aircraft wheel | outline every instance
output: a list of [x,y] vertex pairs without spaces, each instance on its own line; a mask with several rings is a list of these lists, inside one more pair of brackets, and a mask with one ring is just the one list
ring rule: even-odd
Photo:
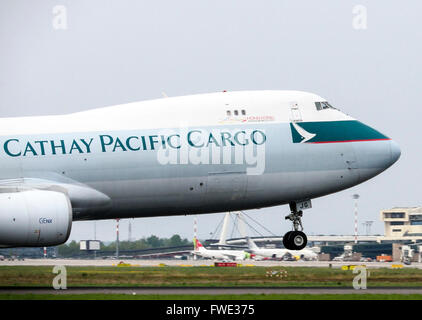
[[284,235],[282,240],[283,244],[286,249],[292,249],[290,248],[290,244],[289,240],[290,234],[294,231],[290,231],[288,232]]
[[300,231],[294,231],[289,235],[288,239],[289,245],[290,246],[292,250],[300,250],[306,247],[307,243],[307,238],[306,234]]

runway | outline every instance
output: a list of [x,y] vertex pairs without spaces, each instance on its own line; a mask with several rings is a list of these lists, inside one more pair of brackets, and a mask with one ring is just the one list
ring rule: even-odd
[[[171,266],[179,266],[183,267],[198,266],[213,266],[215,261],[209,260],[144,260],[120,259],[122,260],[110,259],[85,260],[79,259],[25,259],[27,260],[20,261],[16,260],[12,261],[5,260],[0,262],[0,266],[54,266],[58,265],[69,266],[86,266],[109,267],[116,266],[121,262],[137,267]],[[342,266],[353,265],[364,265],[368,268],[393,268],[391,266],[401,264],[398,262],[355,262],[349,261],[345,262],[335,261],[264,261],[245,260],[247,261],[237,261],[237,263],[243,266],[250,266],[273,267],[277,266],[288,267],[324,267],[341,268]],[[405,268],[413,268],[422,269],[422,263],[413,263],[410,265],[401,265]]]
[[52,288],[0,288],[0,294],[56,294],[60,295],[67,294],[77,295],[84,294],[116,294],[139,295],[225,295],[262,294],[270,295],[271,294],[313,294],[317,295],[326,294],[407,294],[422,294],[422,288],[394,287],[388,287],[372,288],[356,290],[352,287],[348,288],[317,287],[299,287],[277,288],[263,288],[253,287],[231,288],[216,288],[194,287],[173,288],[165,287],[133,288],[135,287],[124,288],[120,287],[93,287],[69,288],[65,290],[55,290]]

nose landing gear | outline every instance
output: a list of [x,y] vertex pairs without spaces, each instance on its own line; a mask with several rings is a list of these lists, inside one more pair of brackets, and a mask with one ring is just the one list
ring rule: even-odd
[[[286,220],[291,220],[293,224],[294,231],[290,231],[286,233],[283,237],[283,243],[284,247],[290,250],[300,250],[306,247],[307,243],[307,238],[306,233],[302,232],[303,228],[301,220],[303,213],[300,209],[298,212],[297,208],[296,203],[290,203],[291,214],[285,217]],[[299,232],[299,226],[301,230]]]

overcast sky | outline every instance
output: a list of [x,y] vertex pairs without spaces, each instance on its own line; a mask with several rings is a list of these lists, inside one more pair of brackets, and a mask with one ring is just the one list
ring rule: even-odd
[[[419,138],[421,109],[422,41],[421,15],[422,5],[421,1],[406,1],[405,5],[397,1],[376,0],[360,1],[230,1],[202,1],[62,0],[0,0],[0,117],[60,114],[161,97],[163,91],[169,96],[175,96],[226,90],[283,89],[311,91],[325,98],[334,106],[381,131],[398,142],[402,150],[402,157],[392,168],[366,183],[336,194],[313,200],[313,209],[305,211],[303,223],[307,234],[352,234],[354,229],[352,193],[359,193],[359,232],[366,233],[360,223],[373,219],[372,233],[383,234],[383,226],[379,217],[381,209],[397,206],[417,206],[421,204],[421,148]],[[193,216],[132,219],[132,237],[139,238],[154,235],[168,237],[176,233],[188,238],[193,236]],[[259,209],[247,213],[276,234],[283,234],[290,229],[290,223],[283,221],[289,206]],[[220,213],[197,216],[199,238],[208,238],[224,215]],[[75,222],[70,240],[94,238],[94,222]],[[114,221],[96,222],[97,238],[106,241],[115,239]],[[127,239],[128,219],[121,222],[121,239]]]

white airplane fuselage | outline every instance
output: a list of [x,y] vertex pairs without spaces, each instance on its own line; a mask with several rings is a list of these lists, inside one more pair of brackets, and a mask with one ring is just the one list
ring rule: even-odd
[[266,258],[281,259],[287,255],[291,255],[291,256],[307,260],[318,260],[318,255],[311,249],[306,248],[299,250],[291,250],[284,248],[266,248],[258,247],[255,242],[251,238],[247,238],[248,247],[249,247],[248,251],[256,256],[257,259],[261,257]]
[[207,249],[200,243],[201,242],[194,237],[194,251],[190,252],[193,254],[205,258],[223,260],[244,260],[250,257],[248,253],[242,250],[237,250],[211,249]]
[[286,254],[290,254],[291,256],[296,257],[302,258],[308,260],[316,260],[318,256],[316,253],[309,249],[296,250],[280,249],[275,249],[260,248],[256,249],[252,249],[249,251],[257,256],[263,257],[279,259],[283,258]]
[[286,204],[293,201],[316,198],[354,186],[377,175],[393,164],[400,157],[400,150],[395,142],[386,136],[334,108],[321,104],[325,99],[310,93],[294,91],[245,91],[214,93],[154,100],[98,109],[67,115],[0,119],[0,192],[10,194],[35,190],[61,193],[69,199],[73,220],[87,220],[195,214],[252,209]]
[[237,250],[226,250],[208,249],[202,248],[202,249],[195,251],[191,252],[194,254],[202,257],[205,258],[221,260],[244,260],[246,259],[248,255],[246,252]]

